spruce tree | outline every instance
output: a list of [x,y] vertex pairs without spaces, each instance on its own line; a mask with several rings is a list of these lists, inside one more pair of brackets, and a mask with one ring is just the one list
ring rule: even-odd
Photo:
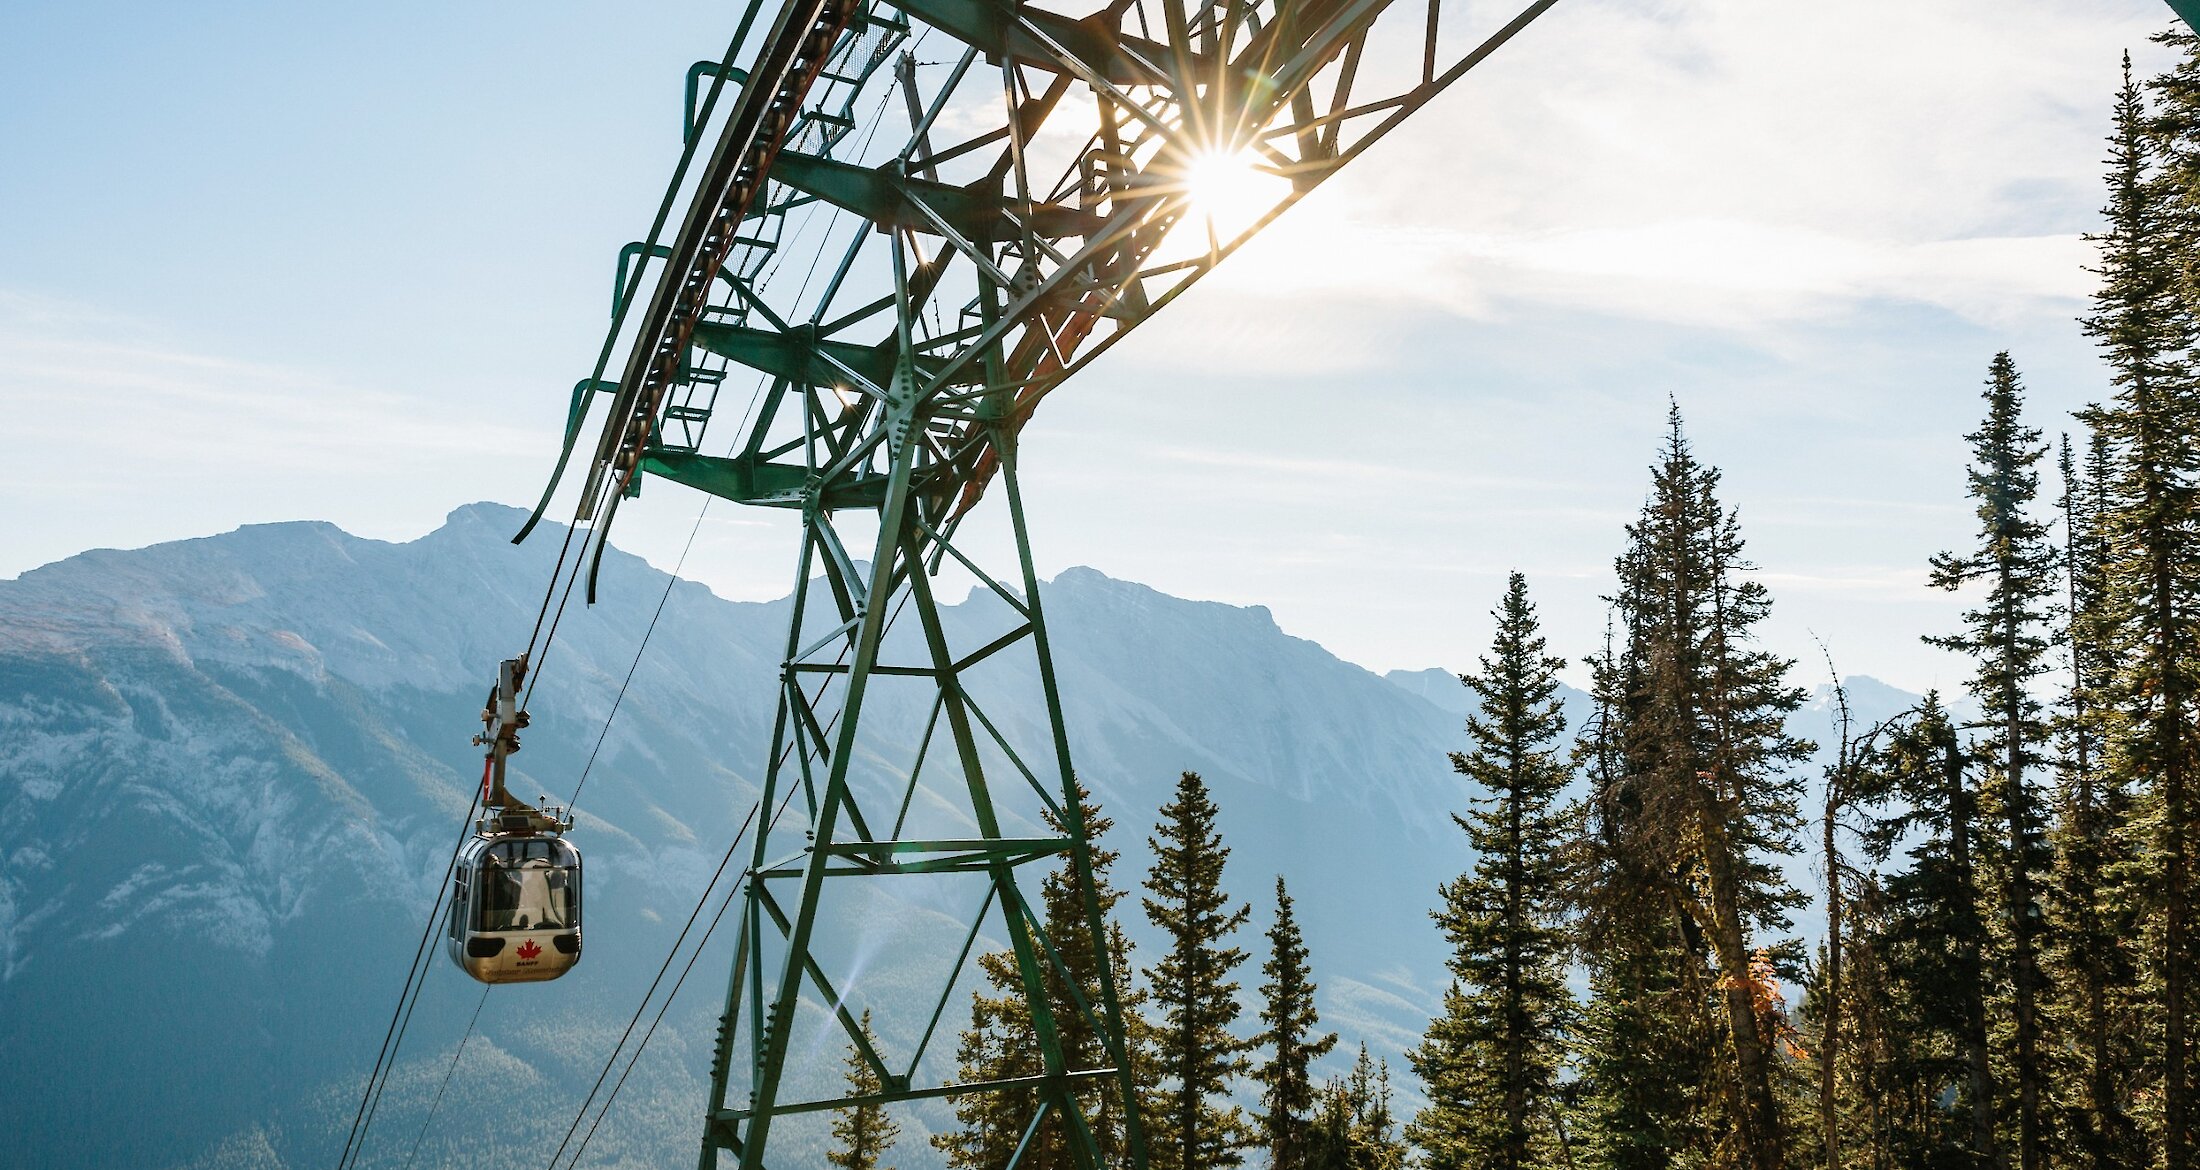
[[[1844,1146],[1848,1164],[1886,1170],[1931,1166],[1951,1159],[1912,1156],[1922,1146],[1916,1135],[1946,1129],[1942,1096],[1947,1080],[1934,1081],[1919,1072],[1930,1058],[1938,1065],[1934,1075],[1946,1076],[1951,1064],[1919,1046],[1907,996],[1891,975],[1884,951],[1889,938],[1888,901],[1877,873],[1857,873],[1849,909],[1844,1000],[1851,1026],[1845,1064],[1852,1119]],[[1970,1157],[1952,1159],[1960,1167],[1974,1164]]]
[[1657,897],[1672,906],[1682,956],[1668,970],[1677,990],[1710,995],[1720,1018],[1720,1056],[1708,1073],[1719,1136],[1751,1170],[1779,1170],[1786,1162],[1786,1138],[1775,1081],[1780,1076],[1775,1041],[1784,1021],[1772,1018],[1757,961],[1763,951],[1791,970],[1800,960],[1792,940],[1765,947],[1764,936],[1784,934],[1802,897],[1783,877],[1778,861],[1798,849],[1800,780],[1791,771],[1813,746],[1786,734],[1785,721],[1805,696],[1785,678],[1793,663],[1753,647],[1751,630],[1769,614],[1770,594],[1749,576],[1737,519],[1717,498],[1718,472],[1694,459],[1675,406],[1648,500],[1620,559],[1618,604],[1628,633],[1619,735],[1620,783],[1596,798],[1629,811],[1600,819],[1623,835],[1607,847],[1620,861],[1606,880],[1640,881],[1645,894],[1625,898],[1654,912]]
[[[973,992],[971,1018],[959,1039],[956,1054],[962,1081],[991,1081],[1037,1077],[1044,1072],[1021,989],[1021,980],[1011,953],[993,952],[979,956],[979,967],[986,987]],[[1023,1088],[966,1095],[953,1102],[957,1125],[929,1138],[955,1170],[996,1170],[1007,1163],[1039,1101],[1035,1089]]]
[[[1112,914],[1126,892],[1113,886],[1110,874],[1120,854],[1101,845],[1115,822],[1103,814],[1081,781],[1074,787],[1088,841],[1095,904],[1108,929],[1102,945],[1120,954],[1096,954],[1086,916],[1086,897],[1073,860],[1068,858],[1042,880],[1040,894],[1045,933],[1062,965],[1047,965],[1046,982],[1064,1058],[1071,1068],[1106,1068],[1114,1064],[1095,1016],[1101,1003],[1101,964],[1108,961],[1127,1033],[1140,1001],[1129,991],[1122,971],[1130,944],[1113,926]],[[1113,1165],[1125,1141],[1123,1111],[1115,1078],[1093,1078],[1071,1088],[1104,1162]],[[1061,1165],[1074,1165],[1064,1145],[1068,1137],[1058,1118],[1053,1118],[1042,1128],[1047,1149],[1060,1149]],[[1048,811],[1044,820],[1059,833],[1067,830],[1063,819]]]
[[2064,1121],[2069,1160],[2089,1169],[2145,1162],[2145,1142],[2125,1103],[2133,1096],[2132,1075],[2141,1062],[2131,1037],[2134,922],[2112,890],[2110,874],[2130,864],[2119,831],[2131,809],[2122,775],[2102,765],[2100,704],[2111,667],[2103,648],[2103,549],[2101,545],[2101,489],[2108,478],[2108,450],[2094,437],[2082,474],[2065,435],[2061,447],[2061,513],[2064,517],[2064,645],[2071,671],[2056,722],[2062,753],[2048,846],[2055,868],[2048,879],[2048,964],[2057,1010],[2068,1036]]
[[1310,1128],[1309,1170],[1401,1170],[1407,1158],[1407,1145],[1396,1136],[1388,1065],[1372,1060],[1363,1042],[1350,1075],[1330,1080],[1321,1092],[1321,1102]]
[[1308,966],[1308,954],[1283,877],[1276,880],[1276,911],[1268,936],[1271,950],[1263,965],[1261,1020],[1266,1030],[1255,1040],[1269,1055],[1254,1074],[1262,1089],[1261,1132],[1269,1154],[1269,1170],[1307,1170],[1311,1117],[1317,1091],[1309,1066],[1335,1048],[1338,1037],[1334,1032],[1317,1035],[1319,1017],[1314,998],[1316,988]]
[[2040,1170],[2046,1154],[2048,1093],[2040,962],[2045,923],[2036,888],[2050,865],[2034,777],[2046,761],[2049,740],[2044,711],[2030,684],[2048,669],[2048,632],[2053,600],[2060,586],[2045,526],[2030,514],[2039,487],[2036,466],[2047,450],[2039,431],[2022,423],[2022,388],[2017,370],[2005,350],[1990,362],[1986,391],[1987,415],[1980,429],[1967,436],[1973,452],[1968,486],[1980,525],[1978,545],[1968,554],[1941,553],[1932,562],[1931,584],[1950,592],[1977,582],[1987,586],[1979,607],[1966,611],[1961,633],[1926,638],[1931,644],[1971,656],[1976,666],[1970,689],[1985,715],[1974,752],[1987,767],[2002,835],[1996,860],[2012,1007],[2009,1073],[2016,1098],[2017,1148],[2021,1170]]
[[1882,876],[1862,946],[1874,955],[1884,999],[1871,1010],[1891,1051],[1879,1082],[1886,1088],[1915,1085],[1936,1096],[1902,1109],[1888,1141],[1896,1165],[1987,1169],[2003,1164],[1995,1126],[1996,1085],[1987,1015],[1989,930],[1980,855],[1992,846],[1971,781],[1972,761],[1937,694],[1928,694],[1916,719],[1897,729],[1857,766],[1857,802],[1876,814],[1864,837],[1869,855],[1881,865],[1906,846],[1907,867]]
[[[883,1105],[865,1104],[838,1111],[831,1124],[834,1147],[826,1153],[826,1160],[840,1170],[894,1170],[881,1162],[899,1137],[901,1125],[887,1115]],[[882,1092],[881,1079],[855,1045],[851,1043],[846,1060],[847,1095],[851,1097],[871,1096]],[[872,1036],[870,1011],[865,1010],[859,1025],[866,1037]]]
[[2117,901],[2130,903],[2143,926],[2145,1026],[2160,1063],[2147,1070],[2159,1084],[2160,1118],[2155,1134],[2167,1170],[2189,1170],[2196,1141],[2193,998],[2196,958],[2191,919],[2193,792],[2200,732],[2194,725],[2194,690],[2200,679],[2200,408],[2190,365],[2195,297],[2189,263],[2200,233],[2200,67],[2190,35],[2168,38],[2186,57],[2150,86],[2159,103],[2140,149],[2122,150],[2136,101],[2120,101],[2116,142],[2094,312],[2084,323],[2114,374],[2112,399],[2088,419],[2111,451],[2115,469],[2102,522],[2106,539],[2104,624],[2115,640],[2101,648],[2117,666],[2103,696],[2108,764],[2134,782],[2134,810],[2126,828],[2137,860],[2118,877]]
[[[1397,1135],[1393,1108],[1393,1089],[1387,1059],[1377,1062],[1371,1108],[1365,1112],[1362,1128],[1361,1146],[1366,1152],[1361,1163],[1366,1170],[1402,1170],[1409,1156],[1409,1145]],[[1357,1077],[1364,1068],[1368,1057],[1364,1041],[1355,1071]]]
[[2086,470],[2080,472],[2066,435],[2060,453],[2066,599],[2064,637],[2071,672],[2058,722],[2063,757],[2049,848],[2055,862],[2049,888],[2051,965],[2061,976],[2054,982],[2071,1047],[2066,1125],[2069,1154],[2077,1165],[2098,1169],[2145,1162],[2143,1139],[2127,1107],[2140,1057],[2129,1026],[2135,967],[2130,945],[2135,925],[2123,902],[2114,897],[2109,875],[2130,865],[2122,828],[2129,814],[2128,787],[2118,772],[2103,765],[2100,704],[2112,669],[2102,646],[2113,633],[2105,629],[2101,494],[2109,474],[2107,450],[2097,437],[2090,442]]
[[1250,914],[1247,905],[1232,906],[1221,884],[1228,853],[1216,827],[1217,810],[1200,775],[1185,771],[1149,842],[1155,861],[1145,884],[1144,912],[1166,939],[1166,949],[1145,975],[1155,1009],[1154,1063],[1160,1082],[1156,1107],[1148,1117],[1149,1160],[1159,1170],[1211,1170],[1238,1165],[1253,1137],[1239,1107],[1228,1100],[1233,1081],[1249,1071],[1252,1044],[1232,1032],[1240,1011],[1231,974],[1246,958],[1246,951],[1227,943]]
[[[1143,1137],[1150,1151],[1154,1140],[1151,1119],[1163,1104],[1158,1069],[1158,1028],[1146,1010],[1152,993],[1138,983],[1132,961],[1133,947],[1120,922],[1108,923],[1108,956],[1124,1021],[1126,1056],[1138,1089],[1137,1105],[1144,1122]],[[1109,1166],[1128,1165],[1123,1146],[1126,1128],[1119,1114],[1102,1118],[1097,1125],[1103,1157]],[[1119,1108],[1111,1096],[1105,1103],[1109,1109]]]
[[[1075,980],[1077,991],[1050,960],[1043,977],[1065,1060],[1074,1069],[1108,1065],[1102,1038],[1086,1011],[1099,1005],[1100,980],[1074,864],[1067,858],[1041,881],[1040,900],[1045,937]],[[986,988],[973,994],[971,1022],[960,1038],[957,1055],[963,1080],[1002,1080],[1036,1077],[1045,1072],[1019,973],[1010,952],[994,952],[978,957]],[[957,1170],[997,1170],[1012,1155],[1040,1101],[1037,1089],[1029,1088],[967,1095],[954,1100],[957,1126],[930,1139]],[[1071,1087],[1103,1161],[1113,1165],[1124,1147],[1124,1115],[1113,1078],[1090,1078]],[[1080,783],[1076,789],[1088,838],[1097,902],[1105,919],[1124,895],[1109,879],[1119,853],[1101,845],[1112,824]],[[1111,962],[1134,1068],[1143,1027],[1136,1015],[1143,998],[1128,984],[1130,942],[1110,921],[1105,961]],[[1077,1165],[1067,1124],[1057,1111],[1049,1111],[1019,1165],[1030,1170],[1069,1170]],[[1064,822],[1049,812],[1047,824],[1061,832]]]
[[1434,1169],[1486,1167],[1516,1170],[1541,1163],[1555,1147],[1551,1108],[1572,1004],[1565,980],[1561,857],[1565,820],[1555,805],[1569,774],[1555,744],[1565,728],[1556,693],[1563,660],[1549,656],[1523,576],[1515,571],[1496,612],[1496,637],[1477,674],[1460,676],[1476,697],[1478,710],[1466,720],[1474,751],[1452,754],[1453,767],[1479,790],[1469,817],[1454,817],[1477,855],[1475,870],[1441,887],[1442,906],[1433,914],[1454,951],[1447,964],[1453,980],[1440,1015],[1410,1058],[1430,1101],[1408,1127],[1408,1135]]
[[1579,1074],[1574,1108],[1576,1140],[1587,1164],[1607,1170],[1665,1170],[1671,1166],[1713,1164],[1722,1142],[1721,1119],[1729,1114],[1709,966],[1701,951],[1687,949],[1675,915],[1668,914],[1649,924],[1652,929],[1602,938],[1588,965],[1588,995],[1574,1033],[1574,1062]]
[[[1716,978],[1674,890],[1643,795],[1644,781],[1630,770],[1627,751],[1642,704],[1645,607],[1615,601],[1602,654],[1591,658],[1594,713],[1576,748],[1576,763],[1590,790],[1572,816],[1584,830],[1571,854],[1577,942],[1588,976],[1588,996],[1574,1034],[1576,1137],[1588,1164],[1610,1170],[1662,1170],[1676,1163],[1707,1163],[1716,1153],[1719,1104],[1717,1037],[1710,989]],[[1448,999],[1440,1020],[1455,1014]]]

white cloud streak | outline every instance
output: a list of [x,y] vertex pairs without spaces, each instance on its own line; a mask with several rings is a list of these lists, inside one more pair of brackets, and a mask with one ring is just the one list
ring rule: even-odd
[[331,519],[371,534],[410,534],[431,526],[452,504],[455,483],[489,496],[492,484],[536,476],[554,437],[503,423],[471,404],[352,385],[319,373],[204,353],[177,345],[140,320],[0,290],[0,489],[19,500],[36,501],[43,521],[0,546],[0,574],[14,573],[80,550],[85,539],[122,544],[204,533],[215,520]]

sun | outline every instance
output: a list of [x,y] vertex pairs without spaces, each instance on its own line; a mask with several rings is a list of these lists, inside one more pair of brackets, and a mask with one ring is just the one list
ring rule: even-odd
[[1217,239],[1226,242],[1250,227],[1291,193],[1288,181],[1261,167],[1257,156],[1250,150],[1228,153],[1217,150],[1196,154],[1184,165],[1183,181],[1193,212],[1206,220]]

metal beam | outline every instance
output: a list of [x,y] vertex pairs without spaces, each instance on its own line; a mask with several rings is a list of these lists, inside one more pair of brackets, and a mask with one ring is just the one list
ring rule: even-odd
[[1015,239],[1019,233],[1007,215],[1012,209],[1034,230],[1050,239],[1088,236],[1099,230],[1104,220],[1079,208],[1043,203],[1026,208],[1003,197],[898,172],[899,160],[882,167],[866,167],[788,152],[780,155],[772,171],[772,179],[859,215],[882,227],[910,228],[930,233],[938,231],[934,219],[918,206],[920,202],[961,235],[975,242],[998,243]]
[[[1443,0],[1397,7],[1384,0],[1118,0],[1078,19],[1016,0],[751,0],[725,59],[687,74],[712,86],[686,119],[687,150],[657,223],[632,255],[663,258],[622,279],[600,367],[573,392],[567,455],[593,406],[606,406],[575,519],[598,555],[624,495],[644,471],[726,499],[798,511],[804,528],[762,800],[790,814],[758,831],[745,883],[739,959],[729,980],[699,1161],[708,1170],[726,1150],[747,1170],[768,1166],[775,1119],[817,1111],[1003,1091],[1031,1101],[1018,1154],[1059,1137],[1079,1170],[1099,1170],[1102,1144],[1092,1125],[1101,1085],[1122,1124],[1120,1170],[1144,1170],[1144,1145],[1118,993],[1103,961],[1093,984],[1057,999],[1063,953],[1024,897],[1030,864],[1064,865],[1086,895],[1079,952],[1104,956],[1107,942],[1016,468],[1020,432],[1045,397],[1191,286],[1284,210],[1429,102],[1551,5],[1539,0],[1462,56],[1438,52]],[[867,985],[833,960],[828,884],[927,881],[983,881],[986,897],[923,1016],[856,1045],[886,1084],[872,1096],[790,1100],[791,1030],[825,1011],[847,1032]],[[1007,948],[991,965],[1020,1007],[1036,1075],[969,1082],[923,1061],[982,932]],[[1273,201],[1241,226],[1222,227],[1188,182],[1192,167],[1243,156],[1280,178]],[[1033,678],[991,665],[1009,659],[1036,669],[1043,726],[996,726],[965,686],[965,677]],[[938,573],[970,573],[1014,615],[982,631],[949,628],[932,587]],[[724,456],[696,451],[732,365],[768,376]],[[1009,572],[989,572],[960,533],[996,480],[1004,486]],[[867,697],[881,684],[917,694],[930,712],[914,744],[865,716]],[[915,662],[886,660],[886,636],[898,621],[922,643]],[[865,824],[857,798],[885,788],[894,823]],[[1098,1040],[1071,1051],[1058,1022],[1092,1021]],[[930,63],[908,54],[918,34],[931,38]],[[677,450],[659,438],[668,422],[681,427]]]

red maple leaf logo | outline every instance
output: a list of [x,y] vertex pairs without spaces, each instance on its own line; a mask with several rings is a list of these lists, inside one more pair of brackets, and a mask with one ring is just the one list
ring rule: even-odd
[[516,954],[521,960],[534,960],[541,952],[541,947],[532,939],[524,941],[517,949]]

